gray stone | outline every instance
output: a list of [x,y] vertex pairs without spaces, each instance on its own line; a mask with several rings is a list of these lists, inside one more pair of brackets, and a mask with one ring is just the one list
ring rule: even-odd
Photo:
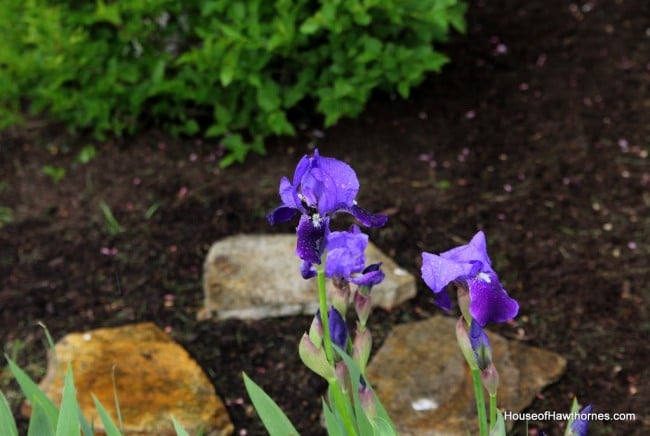
[[[314,314],[318,308],[318,299],[315,279],[305,280],[301,277],[299,269],[300,261],[295,253],[296,235],[237,235],[217,241],[213,244],[205,260],[203,273],[204,307],[198,316],[202,319],[215,316],[219,319],[233,318],[256,319],[302,314]],[[416,292],[415,278],[391,259],[370,243],[366,251],[366,264],[382,261],[386,278],[381,284],[373,288],[373,305],[389,309],[413,297]]]
[[[435,315],[428,320],[396,326],[372,360],[368,368],[367,376],[397,427],[400,435],[452,435],[477,433],[475,400],[470,372],[458,347],[455,334],[455,319]],[[537,392],[560,377],[566,368],[566,360],[557,354],[541,349],[524,345],[516,341],[506,339],[494,333],[488,333],[492,346],[495,365],[499,373],[498,407],[502,410],[519,412],[532,402]]]

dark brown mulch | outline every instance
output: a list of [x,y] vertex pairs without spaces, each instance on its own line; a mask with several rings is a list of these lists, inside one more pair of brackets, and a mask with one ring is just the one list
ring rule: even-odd
[[[297,138],[272,140],[267,157],[252,156],[244,165],[218,170],[218,148],[209,142],[173,139],[156,132],[97,146],[100,154],[87,165],[74,163],[74,156],[88,141],[59,134],[56,128],[4,133],[0,147],[0,204],[13,210],[13,221],[0,229],[0,332],[4,349],[37,377],[43,374],[45,362],[43,332],[35,323],[42,320],[57,339],[72,331],[149,320],[166,329],[199,361],[226,402],[237,433],[259,434],[262,429],[250,406],[239,374],[244,370],[268,390],[304,434],[316,434],[323,384],[300,365],[296,352],[297,339],[310,323],[309,316],[260,321],[197,322],[196,314],[202,303],[201,266],[209,245],[218,238],[242,232],[291,232],[292,226],[269,227],[263,216],[278,203],[279,177],[291,174],[299,157],[318,145],[322,154],[349,161],[361,179],[360,205],[390,214],[389,225],[370,234],[373,241],[411,272],[418,275],[421,251],[440,252],[469,239],[478,228],[486,231],[493,263],[507,289],[522,305],[515,324],[495,327],[503,335],[561,353],[569,360],[568,372],[559,382],[538,394],[529,411],[567,411],[574,395],[600,412],[635,412],[635,422],[593,421],[592,434],[647,434],[650,426],[650,397],[647,360],[649,323],[650,143],[650,39],[648,32],[649,2],[641,0],[567,2],[566,1],[472,1],[467,35],[457,36],[444,48],[454,62],[413,91],[409,101],[378,93],[362,116],[321,132],[308,123]],[[390,312],[376,312],[371,320],[377,348],[393,325],[439,313],[422,281],[416,299]],[[125,231],[112,236],[98,205],[103,200],[110,206]],[[62,166],[68,173],[57,185],[41,172],[43,165]],[[0,385],[16,407],[18,400],[15,386],[2,371]],[[530,422],[530,428],[560,434],[562,422]]]

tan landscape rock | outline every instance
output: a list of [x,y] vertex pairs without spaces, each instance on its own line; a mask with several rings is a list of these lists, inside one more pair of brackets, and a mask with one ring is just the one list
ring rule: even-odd
[[127,435],[150,436],[176,435],[171,420],[173,415],[190,434],[196,434],[201,427],[205,429],[204,435],[229,435],[234,430],[223,403],[217,395],[210,381],[199,366],[186,351],[152,323],[142,323],[115,328],[106,328],[80,333],[68,334],[56,344],[55,348],[60,368],[50,352],[47,373],[39,385],[55,403],[59,404],[63,388],[61,370],[66,371],[68,362],[72,363],[78,401],[85,417],[94,420],[95,427],[101,429],[101,424],[94,406],[91,393],[97,397],[117,423],[112,376],[113,371],[125,431]]
[[[205,260],[203,273],[204,307],[199,316],[204,319],[213,316],[219,319],[233,318],[256,319],[303,314],[314,314],[318,308],[317,288],[315,279],[304,280],[299,273],[300,259],[295,255],[296,235],[237,235],[220,240],[213,244]],[[373,288],[373,305],[389,309],[413,297],[416,292],[415,278],[370,242],[366,251],[366,264],[383,262],[382,268],[387,276],[382,283]]]
[[[477,434],[475,399],[470,372],[458,347],[455,334],[455,319],[435,315],[428,320],[396,326],[370,363],[367,376],[397,427],[400,435],[431,436]],[[495,365],[499,373],[498,408],[518,413],[531,403],[538,391],[559,378],[566,368],[566,360],[557,354],[541,349],[524,345],[516,341],[508,340],[494,333],[488,333],[492,346]]]

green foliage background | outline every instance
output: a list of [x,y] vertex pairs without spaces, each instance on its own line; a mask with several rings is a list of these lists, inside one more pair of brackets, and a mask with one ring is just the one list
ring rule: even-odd
[[93,2],[42,0],[2,0],[0,23],[0,128],[19,123],[25,109],[32,113],[44,113],[73,129],[89,129],[97,138],[134,132],[149,124],[161,125],[171,133],[220,137],[229,154],[223,164],[241,161],[249,150],[264,153],[263,139],[271,135],[291,135],[296,131],[286,112],[302,101],[314,104],[317,111],[324,116],[325,125],[330,125],[342,117],[359,115],[374,88],[397,90],[403,97],[431,71],[438,71],[449,59],[434,49],[433,43],[446,40],[451,28],[463,32],[465,4],[457,0],[193,0],[181,2],[168,0],[97,0]]

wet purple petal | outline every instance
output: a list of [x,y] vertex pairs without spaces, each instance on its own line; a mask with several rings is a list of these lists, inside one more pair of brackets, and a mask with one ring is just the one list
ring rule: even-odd
[[468,275],[474,275],[481,271],[492,271],[490,266],[491,262],[487,253],[486,240],[483,232],[479,230],[468,244],[457,247],[440,254],[441,257],[454,262],[463,263],[480,263],[475,271]]
[[360,231],[359,226],[353,225],[350,231],[342,231],[332,232],[327,235],[326,247],[327,249],[327,258],[325,268],[325,273],[326,277],[340,277],[348,280],[353,273],[361,272],[364,268],[365,262],[364,252],[368,243],[368,236]]
[[497,276],[493,271],[489,273],[480,273],[475,277],[468,280],[469,291],[470,295],[470,304],[469,309],[472,316],[480,326],[484,326],[490,322],[504,322],[513,318],[517,315],[519,308],[517,301],[508,296],[507,292],[503,288]]
[[316,270],[313,266],[311,262],[306,261],[302,261],[300,269],[301,275],[304,279],[309,279],[316,276],[317,275],[317,271]]
[[468,277],[475,269],[474,264],[454,261],[431,253],[422,252],[422,265],[421,269],[422,277],[425,282],[434,293],[439,293],[450,283],[456,280]]
[[375,228],[379,228],[384,226],[389,218],[385,215],[379,214],[373,214],[360,207],[356,205],[351,206],[343,210],[353,215],[360,223],[367,227]]
[[297,209],[285,206],[280,206],[274,210],[274,211],[267,215],[267,219],[270,224],[273,225],[277,223],[285,222],[290,220],[297,214]]
[[384,272],[380,269],[381,265],[381,262],[369,265],[362,271],[360,275],[353,277],[350,281],[360,286],[372,287],[382,282],[385,277]]
[[303,260],[315,264],[320,264],[324,245],[324,240],[326,231],[329,225],[329,219],[325,218],[317,221],[306,215],[302,215],[299,222],[297,230],[297,241],[296,254]]

